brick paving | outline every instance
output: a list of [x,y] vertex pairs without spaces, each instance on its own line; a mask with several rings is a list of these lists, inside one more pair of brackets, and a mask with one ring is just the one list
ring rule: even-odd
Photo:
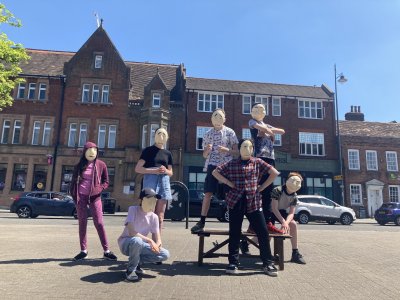
[[[226,257],[205,259],[202,267],[197,267],[197,255],[198,237],[192,234],[184,227],[184,223],[166,222],[163,237],[164,245],[171,251],[171,258],[162,265],[145,265],[146,274],[140,282],[132,283],[124,280],[126,258],[119,253],[116,240],[122,229],[123,215],[105,217],[106,229],[113,251],[120,256],[118,262],[103,261],[101,247],[91,220],[88,227],[89,259],[81,262],[72,262],[71,259],[78,251],[77,221],[69,218],[43,218],[23,220],[2,210],[0,214],[0,294],[2,299],[136,299],[143,297],[150,299],[339,299],[400,299],[400,262],[398,258],[400,246],[400,227],[394,226],[381,227],[372,221],[362,222],[361,220],[351,226],[301,225],[299,248],[307,261],[307,265],[299,265],[286,262],[284,271],[279,271],[279,278],[271,278],[261,273],[261,265],[258,259],[250,258],[241,259],[242,269],[238,275],[226,275],[224,271],[227,261]],[[209,222],[208,228],[227,228],[227,223]],[[290,259],[290,241],[285,241],[285,260]],[[206,248],[210,247],[215,238],[206,238]],[[251,246],[252,253],[257,251]],[[222,251],[228,251],[226,246]]]

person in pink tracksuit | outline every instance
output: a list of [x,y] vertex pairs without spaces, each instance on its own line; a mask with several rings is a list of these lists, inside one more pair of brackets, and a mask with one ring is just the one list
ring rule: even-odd
[[75,261],[84,259],[88,256],[87,247],[87,224],[88,212],[87,208],[89,207],[92,215],[94,224],[99,236],[104,252],[103,259],[114,260],[118,258],[109,250],[109,246],[103,222],[103,215],[101,197],[101,192],[108,187],[109,183],[108,173],[106,164],[98,158],[98,149],[96,144],[92,142],[87,142],[84,147],[83,153],[78,163],[75,167],[70,188],[70,192],[76,205],[77,212],[79,223],[79,235],[81,252],[74,257]]

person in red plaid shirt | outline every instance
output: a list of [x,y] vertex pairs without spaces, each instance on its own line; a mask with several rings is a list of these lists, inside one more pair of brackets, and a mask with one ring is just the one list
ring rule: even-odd
[[[225,200],[229,210],[229,245],[228,247],[229,253],[228,257],[229,263],[225,273],[234,274],[238,272],[239,256],[239,248],[242,224],[245,214],[258,238],[260,251],[260,256],[263,263],[263,270],[265,274],[273,277],[277,277],[277,270],[274,265],[269,242],[269,236],[264,216],[262,212],[262,199],[261,192],[272,183],[279,173],[275,168],[258,158],[252,157],[253,149],[253,144],[251,140],[246,139],[239,142],[240,158],[234,159],[217,167],[212,174],[217,180],[227,185],[231,188],[227,194]],[[260,179],[264,174],[269,174],[268,179],[258,185]]]

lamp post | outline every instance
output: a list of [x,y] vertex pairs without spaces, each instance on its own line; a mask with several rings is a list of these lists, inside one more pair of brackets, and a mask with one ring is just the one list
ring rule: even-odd
[[336,121],[336,126],[337,142],[338,146],[339,162],[339,167],[341,182],[340,186],[341,190],[341,197],[340,201],[343,206],[345,199],[344,186],[343,167],[342,150],[341,145],[341,141],[339,123],[339,112],[338,105],[337,86],[337,82],[342,83],[348,82],[347,81],[347,80],[343,74],[344,73],[337,74],[336,69],[336,64],[334,64],[335,87],[335,99]]

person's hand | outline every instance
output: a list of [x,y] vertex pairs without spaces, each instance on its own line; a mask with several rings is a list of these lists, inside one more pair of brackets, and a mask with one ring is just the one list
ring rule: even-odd
[[260,193],[264,190],[260,184],[257,188],[257,192]]
[[207,155],[212,151],[212,144],[207,144],[209,145],[206,145],[204,149]]
[[160,166],[158,169],[158,174],[165,174],[166,173],[166,169],[165,166]]
[[281,229],[286,233],[290,232],[289,231],[289,226],[287,222],[285,220],[281,225]]
[[151,248],[151,249],[153,252],[158,254],[159,252],[160,254],[160,248],[154,241],[150,239],[148,242],[150,244]]
[[221,153],[225,153],[229,152],[229,148],[225,147],[224,147],[220,145],[220,146],[217,147],[217,151]]

